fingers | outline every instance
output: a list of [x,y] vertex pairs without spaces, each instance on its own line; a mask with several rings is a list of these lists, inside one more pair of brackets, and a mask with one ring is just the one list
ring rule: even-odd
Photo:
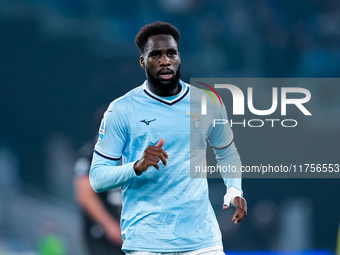
[[162,138],[160,140],[156,145],[156,147],[160,148],[162,153],[166,159],[169,159],[169,157],[167,153],[166,152],[162,147],[164,144],[165,140],[166,139]]
[[247,204],[245,199],[241,197],[235,197],[234,200],[234,202],[236,206],[236,211],[234,215],[232,219],[236,225],[237,224],[245,217],[246,217],[247,213]]
[[166,167],[168,155],[164,150],[165,149],[155,146],[150,146],[145,150],[144,155],[144,157],[151,162],[147,162],[152,164],[149,165],[153,165],[156,164],[161,160],[164,166],[165,165]]
[[142,161],[144,166],[146,167],[145,171],[148,167],[153,166],[158,170],[159,168],[158,162],[161,160],[157,157],[151,154],[147,153],[145,153],[145,154],[141,161]]
[[[161,150],[161,152],[164,157],[164,159],[167,158],[165,159],[169,159],[169,156],[168,155],[162,147],[164,145],[165,139],[163,138],[162,137],[156,145],[156,147],[160,148]],[[164,165],[164,162],[163,163]]]
[[169,157],[165,150],[161,147],[164,145],[165,139],[161,138],[158,143],[154,146],[151,145],[147,147],[144,151],[142,158],[135,164],[134,169],[138,171],[139,172],[143,172],[147,170],[150,166],[154,166],[157,170],[160,168],[158,164],[161,160],[164,166],[168,165],[167,164],[167,159],[169,159]]
[[165,140],[166,139],[162,138],[160,140],[156,145],[156,147],[162,147],[164,144]]
[[230,206],[224,205],[223,205],[222,209],[225,210],[227,210],[229,207]]

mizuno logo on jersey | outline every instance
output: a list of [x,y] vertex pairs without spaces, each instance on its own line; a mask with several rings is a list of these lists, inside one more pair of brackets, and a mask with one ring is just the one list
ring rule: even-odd
[[156,120],[156,119],[146,121],[148,120],[145,119],[143,120],[142,120],[139,122],[145,123],[147,125],[151,124],[149,123]]

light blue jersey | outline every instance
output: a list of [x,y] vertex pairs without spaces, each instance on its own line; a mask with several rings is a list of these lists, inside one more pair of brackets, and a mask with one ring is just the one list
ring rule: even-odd
[[[179,94],[172,97],[160,97],[151,92],[147,86],[147,82],[112,102],[104,115],[99,132],[99,138],[95,148],[90,175],[90,181],[92,186],[97,192],[122,186],[122,192],[123,206],[121,220],[121,226],[123,241],[123,250],[163,252],[189,251],[222,244],[220,230],[208,196],[208,186],[206,178],[190,178],[190,137],[191,125],[196,125],[190,106],[190,93],[206,93],[181,81],[182,90]],[[213,128],[213,118],[220,119],[227,119],[224,106],[214,109],[214,113],[205,116],[201,116],[200,125],[194,128],[197,140],[195,152],[195,158],[200,160],[200,163],[205,163],[207,141],[217,150],[221,149],[225,153],[217,153],[219,164],[232,161],[234,165],[240,165],[240,159],[233,142],[233,135],[229,125],[220,125]],[[150,145],[156,145],[161,138],[166,139],[163,148],[169,156],[166,167],[159,161],[160,169],[150,168],[138,177],[133,168],[134,163],[141,158],[144,150]],[[233,186],[241,191],[241,181],[237,178],[224,178],[227,187]],[[122,158],[122,166],[116,165]]]

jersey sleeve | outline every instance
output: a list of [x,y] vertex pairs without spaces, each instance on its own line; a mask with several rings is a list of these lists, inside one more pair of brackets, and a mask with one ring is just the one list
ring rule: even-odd
[[233,133],[229,124],[226,109],[223,103],[222,105],[214,115],[214,123],[215,127],[212,127],[211,133],[210,133],[208,137],[208,141],[211,146],[216,149],[220,149],[227,148],[233,141]]
[[[239,154],[234,143],[234,139],[232,130],[229,123],[227,112],[225,107],[223,103],[222,105],[216,113],[214,119],[219,121],[214,121],[215,126],[208,137],[208,142],[212,147],[216,156],[217,165],[223,167],[223,166],[227,167],[228,171],[221,172],[221,175],[227,188],[233,187],[236,188],[242,192],[241,181],[242,175],[240,171],[241,166],[241,162]],[[232,169],[232,171],[229,170]]]
[[133,166],[135,162],[130,162],[119,166],[118,163],[122,155],[127,139],[127,135],[128,135],[124,117],[121,110],[112,102],[108,109],[105,113],[99,130],[99,137],[96,145],[95,146],[90,173],[90,183],[93,189],[97,192],[101,192],[119,187],[130,181],[134,178],[138,177],[135,172]]
[[216,157],[218,167],[219,166],[224,170],[220,172],[222,178],[223,178],[225,186],[228,188],[232,187],[236,188],[242,192],[242,172],[240,171],[242,163],[238,152],[234,143],[231,144],[231,145],[226,148],[220,149],[213,149]]
[[108,109],[105,113],[99,128],[99,133],[98,140],[95,146],[94,152],[99,155],[105,158],[113,160],[118,160],[121,158],[122,152],[124,148],[127,136],[126,126],[125,123],[124,116],[119,108],[112,102]]

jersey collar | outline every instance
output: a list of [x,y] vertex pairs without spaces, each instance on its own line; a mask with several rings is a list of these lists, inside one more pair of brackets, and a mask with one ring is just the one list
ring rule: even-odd
[[181,80],[179,80],[179,83],[182,87],[181,92],[178,94],[173,96],[167,97],[161,97],[153,93],[149,88],[146,80],[143,84],[142,87],[143,87],[143,91],[150,97],[158,101],[168,105],[170,106],[178,102],[184,98],[188,93],[189,91],[189,87],[186,83]]

